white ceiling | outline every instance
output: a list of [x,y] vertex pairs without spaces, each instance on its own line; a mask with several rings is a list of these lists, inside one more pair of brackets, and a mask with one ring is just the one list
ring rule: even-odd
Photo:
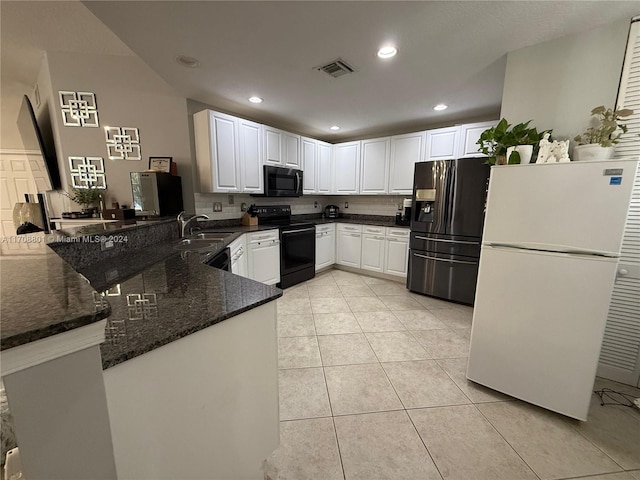
[[[43,2],[49,7],[29,8],[22,1],[10,11],[10,21],[21,20],[9,34],[33,48],[124,54],[134,52],[183,96],[255,120],[332,141],[479,119],[498,118],[507,52],[637,15],[640,11],[639,2],[588,1],[442,1],[270,2],[166,1],[86,1],[83,6],[77,2]],[[313,69],[340,56],[357,69],[353,74],[335,79]],[[399,50],[397,57],[383,62],[376,57],[377,48],[391,41]],[[181,54],[199,58],[202,67],[192,70],[178,65],[174,59]],[[5,4],[2,0],[2,53],[5,57]],[[257,106],[246,101],[251,94],[263,97],[265,102]],[[451,107],[443,112],[433,112],[432,107],[442,101]],[[336,134],[327,129],[335,123],[343,128]],[[109,28],[99,26],[86,7]],[[4,58],[2,76],[4,84],[6,71]]]

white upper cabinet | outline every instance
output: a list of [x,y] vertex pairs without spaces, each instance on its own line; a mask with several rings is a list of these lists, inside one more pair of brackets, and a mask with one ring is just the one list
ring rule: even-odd
[[199,175],[200,192],[206,193],[217,192],[241,192],[240,179],[240,169],[238,149],[238,125],[236,117],[208,110],[194,114],[194,131],[197,167]]
[[365,140],[361,141],[361,166],[360,189],[360,194],[385,194],[388,190],[388,177],[390,157],[390,137]]
[[482,157],[484,155],[478,151],[477,141],[478,141],[482,132],[491,127],[497,125],[498,120],[493,121],[462,125],[460,128],[460,138],[457,158],[468,157]]
[[400,135],[391,137],[391,152],[388,194],[411,194],[413,190],[413,183],[414,167],[415,163],[422,161],[424,157],[424,148],[426,132],[418,132],[410,134]]
[[264,163],[268,165],[283,166],[284,164],[283,148],[282,143],[283,131],[264,125]]
[[347,142],[334,145],[334,193],[339,194],[357,194],[359,190],[360,156],[361,141]]
[[241,192],[262,193],[264,188],[263,185],[262,150],[262,136],[263,128],[261,124],[242,119],[238,119],[239,157],[240,170],[241,182],[240,180]]
[[302,137],[301,140],[301,154],[303,174],[303,194],[310,194],[317,193],[318,189],[318,178],[317,174],[318,154],[318,142],[314,139]]
[[317,193],[322,194],[330,194],[332,191],[333,166],[332,159],[332,145],[328,143],[317,141]]
[[457,158],[459,127],[455,126],[427,131],[426,152],[425,158],[427,161],[432,160],[447,160]]
[[282,132],[283,158],[285,167],[300,169],[302,164],[301,161],[301,136],[287,132]]

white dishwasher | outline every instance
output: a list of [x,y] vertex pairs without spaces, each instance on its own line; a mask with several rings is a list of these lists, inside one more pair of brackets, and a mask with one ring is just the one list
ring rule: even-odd
[[280,252],[279,229],[249,233],[247,237],[248,265],[248,278],[271,285],[274,285],[280,282]]

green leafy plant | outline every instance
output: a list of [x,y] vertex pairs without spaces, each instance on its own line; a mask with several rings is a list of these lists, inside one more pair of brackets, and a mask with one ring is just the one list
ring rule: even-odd
[[591,116],[595,118],[595,125],[588,127],[582,135],[577,135],[574,139],[579,145],[592,144],[599,144],[603,147],[611,147],[618,143],[621,136],[628,131],[626,124],[620,123],[620,119],[634,114],[632,109],[621,109],[615,110],[601,106],[591,109]]
[[102,190],[92,187],[87,188],[73,188],[71,193],[65,192],[64,193],[67,197],[77,204],[82,205],[83,210],[89,210],[92,206],[96,204],[100,201],[102,194]]
[[514,164],[520,163],[520,156],[517,151],[513,151],[507,160],[506,158],[507,148],[519,145],[533,145],[535,149],[545,133],[552,131],[548,129],[539,133],[535,127],[529,127],[531,120],[512,126],[503,117],[497,125],[484,131],[476,143],[479,145],[478,151],[488,156],[487,163],[491,165],[503,163]]

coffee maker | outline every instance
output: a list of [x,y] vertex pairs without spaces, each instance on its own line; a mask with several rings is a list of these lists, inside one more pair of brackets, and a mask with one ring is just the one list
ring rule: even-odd
[[396,225],[409,226],[411,221],[412,199],[403,199],[403,207],[402,212],[396,212]]

